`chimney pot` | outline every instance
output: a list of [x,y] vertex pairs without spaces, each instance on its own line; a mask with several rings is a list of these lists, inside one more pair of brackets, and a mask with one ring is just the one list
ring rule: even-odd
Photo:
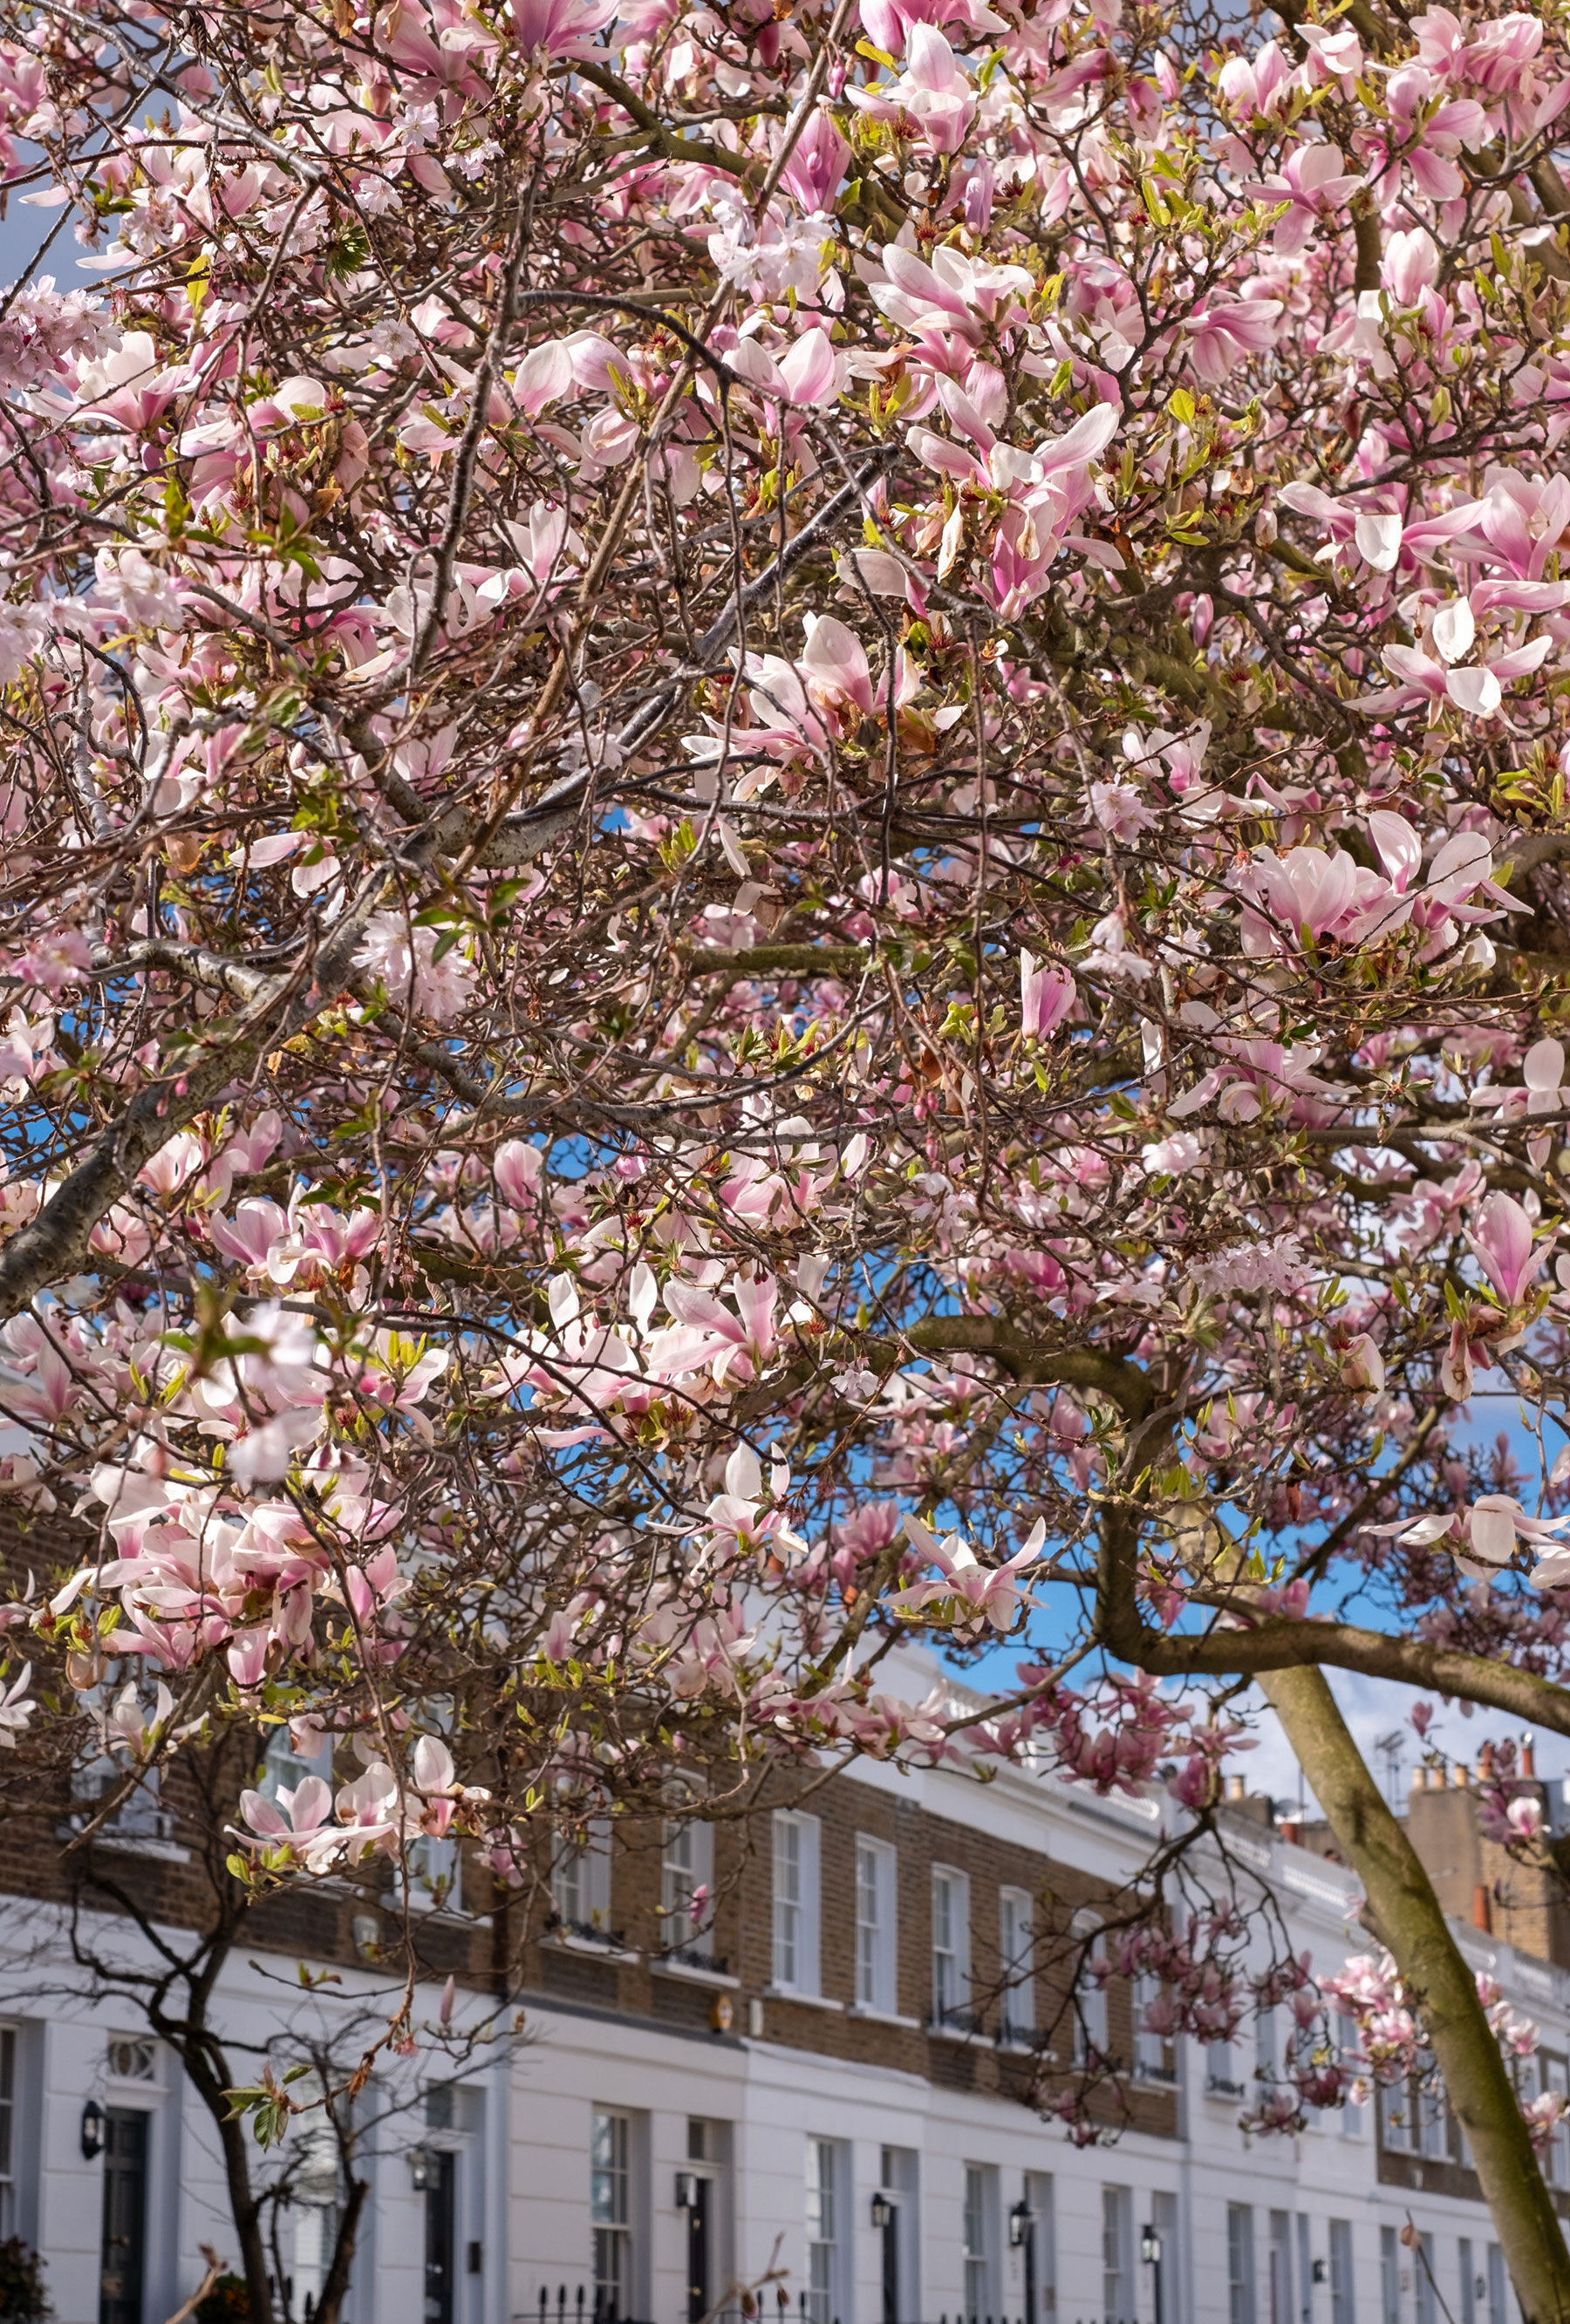
[[1531,1734],[1523,1734],[1520,1743],[1519,1760],[1519,1772],[1523,1778],[1535,1781],[1535,1742]]
[[1426,1770],[1420,1763],[1415,1767],[1409,1789],[1415,1793],[1425,1788]]
[[1299,1821],[1294,1817],[1281,1820],[1278,1827],[1280,1837],[1285,1843],[1291,1846],[1300,1846],[1302,1828]]
[[1442,1766],[1435,1766],[1427,1769],[1427,1788],[1431,1791],[1442,1791],[1445,1787],[1445,1774]]
[[1470,1784],[1470,1767],[1464,1763],[1455,1763],[1451,1768],[1451,1783],[1455,1788],[1467,1788]]
[[1229,1802],[1242,1802],[1246,1797],[1246,1786],[1245,1778],[1241,1775],[1234,1775],[1227,1776],[1225,1786],[1225,1796]]
[[1492,1915],[1490,1892],[1486,1885],[1479,1884],[1474,1887],[1472,1916],[1473,1927],[1486,1933],[1492,1933]]
[[1478,1765],[1479,1783],[1486,1784],[1492,1781],[1494,1770],[1494,1748],[1491,1741],[1484,1741],[1480,1748]]

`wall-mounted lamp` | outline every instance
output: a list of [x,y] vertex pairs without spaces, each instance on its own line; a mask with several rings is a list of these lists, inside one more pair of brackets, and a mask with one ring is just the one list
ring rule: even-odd
[[1011,2248],[1020,2249],[1028,2243],[1034,2222],[1034,2217],[1027,2201],[1023,2198],[1011,2209],[1009,2215],[1009,2240]]
[[1328,2272],[1326,2261],[1322,2257],[1313,2259],[1312,2267],[1312,2279],[1315,2283],[1322,2283],[1327,2281]]
[[1160,2235],[1153,2223],[1146,2222],[1141,2227],[1141,2260],[1146,2265],[1157,2266],[1161,2263],[1162,2252]]
[[416,2192],[426,2192],[433,2183],[432,2158],[428,2150],[421,2146],[415,2146],[409,2151],[409,2161],[412,2184]]
[[85,2159],[94,2160],[104,2149],[106,2119],[104,2109],[97,2101],[90,2099],[83,2107],[80,2123],[80,2149]]
[[692,2213],[699,2208],[698,2174],[689,2172],[679,2172],[676,2175],[676,2209]]
[[894,2216],[894,2208],[882,2191],[875,2191],[871,2198],[870,2215],[872,2227],[881,2233],[891,2225]]

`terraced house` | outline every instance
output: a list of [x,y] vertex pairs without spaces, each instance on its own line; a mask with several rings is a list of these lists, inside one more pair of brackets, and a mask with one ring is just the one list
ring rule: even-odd
[[[1106,1801],[1028,1769],[950,1766],[907,1775],[872,1762],[808,1784],[746,1823],[602,1831],[523,1890],[501,1890],[449,1844],[426,1843],[416,1902],[425,1975],[413,2021],[435,2024],[443,1980],[457,1978],[457,2023],[503,2008],[491,2038],[452,2058],[383,2059],[363,2093],[350,2166],[311,2120],[283,2148],[288,2177],[267,2225],[282,2303],[299,2319],[319,2301],[352,2176],[365,2181],[345,2314],[356,2324],[687,2324],[738,2307],[741,2286],[795,2324],[1509,2324],[1514,2303],[1462,2143],[1440,2098],[1401,2089],[1287,2137],[1250,2137],[1238,2120],[1273,2070],[1284,2029],[1267,2017],[1232,2047],[1168,2042],[1141,2028],[1147,1996],[1115,1978],[1065,2009],[1060,1965],[1171,1812],[1165,1794]],[[233,2260],[235,2238],[212,2116],[126,1981],[199,1918],[200,1854],[176,1802],[143,1803],[90,1843],[105,1880],[90,1909],[9,1859],[0,1979],[0,2230],[39,2246],[60,2324],[163,2324],[202,2278],[204,2245]],[[325,1885],[251,1918],[213,1983],[212,2016],[239,2075],[291,2045],[325,2071],[360,2041],[382,2002],[381,1920],[402,1900]],[[1471,1958],[1544,2034],[1531,2072],[1563,2089],[1570,2051],[1570,1943],[1563,1914],[1480,1835],[1466,1770],[1421,1770],[1408,1816]],[[1347,1920],[1355,1888],[1320,1831],[1284,1819],[1233,1782],[1225,1833],[1233,1865],[1273,1885],[1294,1948],[1334,1965],[1359,1942]],[[1088,2049],[1122,2061],[1131,2095],[1114,2140],[1079,2147],[1028,2101],[1067,2080]],[[1570,2148],[1561,2142],[1546,2167],[1570,2210]],[[718,1901],[696,1941],[689,1900],[700,1886]],[[904,1692],[935,1676],[909,1656]],[[301,1988],[301,1959],[335,1980]],[[274,1746],[272,1780],[300,1773]]]

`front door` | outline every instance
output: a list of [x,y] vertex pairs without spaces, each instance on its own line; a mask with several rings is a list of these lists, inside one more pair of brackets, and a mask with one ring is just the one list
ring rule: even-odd
[[882,2231],[882,2324],[900,2324],[899,2208],[891,2204]]
[[698,2176],[694,2179],[691,2202],[688,2210],[688,2324],[700,2324],[711,2306],[711,2213],[713,2189],[710,2180]]
[[428,2152],[429,2178],[425,2196],[425,2291],[424,2311],[426,2324],[455,2324],[455,2156],[452,2152],[437,2150]]
[[149,2116],[145,2111],[112,2107],[106,2109],[105,2129],[99,2324],[143,2324],[146,2227],[146,2179]]

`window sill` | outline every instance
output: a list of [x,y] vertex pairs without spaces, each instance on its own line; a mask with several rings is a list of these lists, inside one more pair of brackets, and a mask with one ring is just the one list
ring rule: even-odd
[[[409,1901],[409,1910],[422,1921],[446,1926],[475,1929],[489,1927],[491,1915],[473,1914],[462,1907],[416,1895]],[[402,1914],[405,1904],[402,1894],[394,1889],[383,1903],[383,1910],[390,1914]]]
[[708,1969],[670,1958],[651,1954],[648,1965],[652,1974],[667,1976],[713,1987],[739,1989],[739,1977],[716,1969]]
[[1225,2103],[1234,2103],[1246,2095],[1243,2086],[1219,2080],[1207,2080],[1205,2088],[1205,2095],[1208,2098]]
[[568,1934],[547,1932],[537,1940],[542,1950],[560,1950],[615,1964],[636,1964],[642,1956],[635,1950]]
[[171,1864],[188,1864],[192,1860],[191,1852],[175,1841],[152,1835],[140,1835],[116,1831],[108,1827],[94,1835],[91,1844],[100,1849]]
[[929,2039],[945,2041],[966,2045],[989,2042],[993,2039],[983,2027],[960,2025],[937,2021],[931,2021],[927,2024],[925,2030]]
[[921,2021],[918,2018],[876,2008],[857,2003],[851,2006],[846,2013],[848,2018],[909,2030],[921,2031]]
[[771,1984],[763,1988],[763,1998],[792,2003],[807,2007],[844,2015],[845,2005],[841,2001],[799,1989],[783,1987]]

